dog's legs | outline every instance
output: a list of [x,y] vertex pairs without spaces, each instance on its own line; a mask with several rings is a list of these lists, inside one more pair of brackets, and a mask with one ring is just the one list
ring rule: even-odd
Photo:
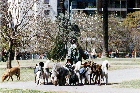
[[87,79],[88,84],[91,84],[91,74],[90,74],[86,76],[86,81]]
[[98,84],[101,85],[101,76],[99,74],[99,77]]
[[8,82],[10,78],[10,75],[7,80]]
[[18,75],[17,79],[20,80],[20,70],[18,71]]
[[20,81],[20,75],[18,76],[19,78]]
[[106,83],[105,83],[107,86],[108,82],[108,74],[106,74],[105,78],[106,76]]
[[96,85],[98,81],[98,76],[96,74],[95,79],[94,83],[95,82]]
[[36,82],[36,73],[35,75],[35,84]]
[[37,85],[40,83],[38,79],[37,81]]
[[12,76],[9,76],[7,80],[8,82],[11,77],[12,82],[13,80]]
[[17,80],[20,80],[20,74],[15,75],[17,76]]

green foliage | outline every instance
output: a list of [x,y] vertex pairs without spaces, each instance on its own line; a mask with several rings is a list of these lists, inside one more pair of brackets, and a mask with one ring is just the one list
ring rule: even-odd
[[49,59],[51,58],[55,60],[61,60],[59,59],[64,60],[66,54],[65,45],[65,41],[64,43],[63,38],[58,35],[55,40],[52,50],[50,52],[49,57],[48,55]]
[[130,29],[132,28],[136,28],[140,26],[139,24],[140,22],[140,11],[135,11],[137,12],[129,13],[123,23],[123,25],[124,25]]
[[51,50],[50,50],[48,55],[47,56],[50,60],[51,58],[55,60],[64,60],[66,57],[68,45],[67,47],[67,44],[70,43],[72,37],[73,38],[77,39],[78,36],[80,36],[80,30],[78,26],[79,25],[73,24],[72,25],[70,21],[67,17],[60,15],[62,16],[58,16],[58,20],[57,18],[56,22],[58,26],[59,31],[57,33],[56,38],[53,39],[54,44],[52,46]]

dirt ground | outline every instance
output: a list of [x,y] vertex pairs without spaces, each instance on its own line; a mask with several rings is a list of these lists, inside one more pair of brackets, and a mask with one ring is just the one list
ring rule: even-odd
[[8,82],[0,83],[0,88],[4,88],[21,89],[29,89],[45,91],[56,91],[56,93],[85,93],[140,93],[140,89],[124,88],[120,88],[114,87],[118,84],[124,81],[134,80],[136,79],[140,79],[140,68],[133,68],[129,69],[125,69],[109,71],[109,85],[100,85],[102,86],[94,85],[89,85],[73,86],[62,86],[46,85],[37,85],[33,82],[35,81],[25,82]]

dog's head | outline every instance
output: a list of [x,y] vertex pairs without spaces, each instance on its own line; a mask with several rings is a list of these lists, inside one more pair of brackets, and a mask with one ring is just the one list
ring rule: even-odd
[[5,81],[8,76],[9,76],[8,73],[4,73],[2,76],[2,82],[4,82],[4,79]]
[[104,61],[107,69],[107,71],[110,66],[110,64],[108,60],[106,60]]

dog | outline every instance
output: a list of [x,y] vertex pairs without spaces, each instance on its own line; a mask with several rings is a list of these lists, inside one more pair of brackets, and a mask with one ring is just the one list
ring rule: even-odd
[[88,81],[86,82],[85,83],[91,84],[91,78],[92,70],[90,66],[87,66],[85,74],[85,81]]
[[65,78],[69,76],[69,69],[63,66],[64,67],[61,67],[57,69],[58,73],[57,77],[59,86],[63,86],[66,85],[67,82],[66,81],[67,79]]
[[93,67],[96,67],[94,68],[95,70],[94,74],[96,75],[94,75],[95,77],[94,83],[100,85],[101,85],[101,81],[102,71],[101,66],[103,65],[99,64],[97,64]]
[[78,82],[79,84],[79,80],[77,75],[72,69],[71,74],[69,78],[69,85],[73,85],[71,84],[76,85],[77,85]]
[[40,62],[37,64],[36,65],[34,69],[35,79],[35,84],[37,81],[37,85],[40,84],[38,85],[45,84],[45,80],[46,76],[45,78],[46,74],[44,71],[44,62]]
[[80,76],[81,84],[88,84],[86,83],[91,84],[91,77],[92,71],[91,66],[91,62],[86,62],[82,65],[84,66],[79,70]]
[[53,85],[57,86],[58,84],[58,73],[59,75],[58,69],[62,66],[58,63],[55,63],[52,68],[51,75],[51,81]]
[[40,85],[44,83],[44,78],[42,72],[39,70],[38,72],[37,70],[35,82],[37,82],[37,86],[39,84]]
[[80,76],[80,72],[79,71],[81,67],[81,61],[79,61],[75,64],[73,64],[74,70],[74,71],[78,77],[79,80],[78,83],[81,82]]
[[[20,64],[19,64],[19,61],[17,60],[18,66],[17,67],[12,67],[12,68],[6,70],[6,72],[2,75],[2,82],[4,82],[4,80],[6,80],[7,79],[7,81],[11,78],[13,82],[13,77],[11,76],[16,75],[17,76],[17,80],[20,80]],[[8,78],[8,79],[7,78]]]
[[44,77],[48,85],[48,80],[50,75],[49,68],[49,66],[50,60],[47,60],[45,64],[44,62]]
[[[110,64],[108,60],[107,60],[103,61],[101,68],[102,70],[102,81],[104,81],[105,85],[108,84],[108,69],[110,66]],[[105,82],[104,80],[105,78]]]

